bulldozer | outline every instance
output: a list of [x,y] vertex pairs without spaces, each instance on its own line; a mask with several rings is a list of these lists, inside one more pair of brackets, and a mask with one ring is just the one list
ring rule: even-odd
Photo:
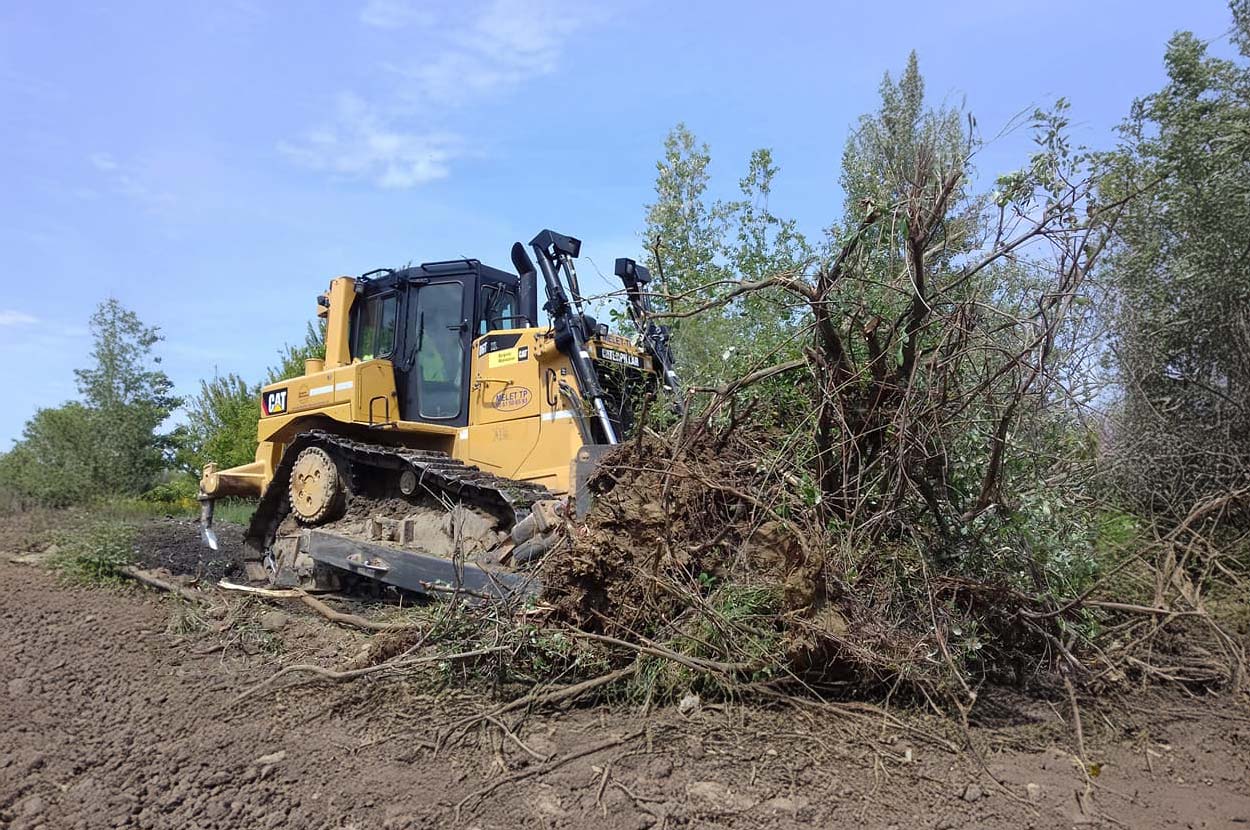
[[[588,313],[575,266],[582,241],[545,229],[526,246],[512,245],[513,274],[472,259],[448,260],[333,279],[317,300],[317,315],[325,321],[325,358],[306,360],[305,373],[262,387],[255,461],[225,470],[207,464],[200,479],[201,534],[208,547],[218,548],[213,516],[215,501],[228,496],[259,499],[245,535],[248,578],[289,586],[335,590],[363,582],[421,594],[454,593],[485,599],[537,593],[536,566],[551,548],[559,525],[589,510],[588,479],[605,454],[635,431],[637,410],[643,398],[663,396],[679,411],[681,398],[666,326],[654,322],[647,268],[628,258],[616,259],[614,272],[623,283],[630,337],[614,334]],[[545,322],[539,319],[537,284],[540,271],[545,291]]]

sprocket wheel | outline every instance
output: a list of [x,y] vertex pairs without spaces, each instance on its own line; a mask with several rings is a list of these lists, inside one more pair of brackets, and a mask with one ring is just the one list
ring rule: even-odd
[[306,447],[297,457],[290,472],[289,499],[292,510],[297,520],[303,525],[315,525],[334,519],[345,504],[345,490],[337,466],[327,452],[319,447]]

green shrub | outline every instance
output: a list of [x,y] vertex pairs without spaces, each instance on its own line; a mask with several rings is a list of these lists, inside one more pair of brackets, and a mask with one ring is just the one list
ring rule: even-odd
[[104,520],[88,526],[80,532],[69,535],[62,535],[57,541],[57,550],[50,563],[54,569],[73,582],[88,584],[100,584],[115,583],[121,579],[121,569],[132,563],[135,556],[134,546],[136,531],[134,525],[127,522],[115,520]]
[[198,482],[194,476],[189,474],[175,475],[168,480],[160,483],[143,493],[140,497],[143,501],[188,507],[194,507],[199,489]]

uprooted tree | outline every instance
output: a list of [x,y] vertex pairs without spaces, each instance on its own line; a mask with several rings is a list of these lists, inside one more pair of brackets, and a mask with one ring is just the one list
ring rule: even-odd
[[[1036,148],[1024,167],[999,177],[992,192],[977,194],[971,168],[978,146],[973,119],[953,108],[927,109],[914,55],[898,83],[885,78],[880,111],[862,119],[847,145],[842,173],[847,207],[822,256],[794,263],[795,237],[762,206],[762,271],[743,273],[731,259],[737,243],[715,242],[733,223],[717,225],[691,201],[701,196],[707,153],[682,129],[669,142],[648,227],[662,292],[658,317],[677,324],[679,355],[703,361],[697,404],[675,428],[641,437],[596,477],[597,501],[587,529],[545,568],[550,593],[577,624],[622,640],[653,643],[756,679],[796,669],[863,678],[911,678],[971,695],[975,674],[1024,675],[1041,668],[1094,679],[1148,664],[1133,651],[1181,615],[1194,612],[1195,597],[1165,575],[1153,596],[1102,597],[1099,577],[1146,560],[1105,546],[1109,509],[1094,494],[1095,438],[1075,389],[1098,355],[1088,279],[1137,189],[1098,199],[1099,158],[1069,144],[1065,102],[1032,115]],[[1176,660],[1182,679],[1238,678],[1244,658],[1216,628],[1211,652]],[[1094,648],[1092,634],[1111,611],[1143,616],[1125,624],[1131,647]],[[734,359],[738,371],[718,381],[716,357],[691,348],[707,319]],[[700,285],[675,255],[697,248],[709,278]]]

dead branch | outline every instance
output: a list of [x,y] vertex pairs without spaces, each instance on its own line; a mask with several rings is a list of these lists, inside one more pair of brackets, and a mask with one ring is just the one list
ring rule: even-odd
[[199,605],[210,606],[214,604],[210,596],[200,591],[184,587],[157,576],[151,572],[131,566],[124,566],[117,571],[122,575],[153,588],[177,595],[183,599]]
[[489,647],[451,654],[437,654],[382,663],[372,666],[339,671],[325,668],[314,664],[296,664],[284,667],[265,680],[247,689],[231,701],[228,708],[232,709],[248,698],[273,686],[276,681],[289,674],[306,673],[335,683],[344,682],[384,672],[396,672],[433,663],[467,660],[506,650],[501,647]]
[[375,632],[412,630],[418,626],[406,623],[385,623],[367,619],[358,615],[339,612],[307,593],[301,592],[300,598],[303,603],[327,619],[333,622]]
[[569,630],[570,635],[580,638],[601,642],[669,660],[698,671],[726,674],[747,673],[760,670],[768,661],[758,661],[747,663],[729,663],[704,659],[682,654],[654,643],[644,638],[642,644],[634,643],[614,637],[577,630]]
[[320,600],[301,589],[268,589],[236,584],[222,579],[217,586],[223,590],[243,592],[269,599],[299,599],[306,605],[328,620],[335,623],[375,632],[411,630],[417,626],[405,623],[386,623],[368,619],[358,615],[339,612],[330,607]]
[[520,710],[532,711],[572,701],[596,689],[614,684],[635,674],[638,668],[637,661],[628,666],[584,681],[550,690],[536,689],[488,712],[473,714],[453,723],[442,732],[434,744],[440,749],[454,736],[459,736],[468,732],[479,722]]

